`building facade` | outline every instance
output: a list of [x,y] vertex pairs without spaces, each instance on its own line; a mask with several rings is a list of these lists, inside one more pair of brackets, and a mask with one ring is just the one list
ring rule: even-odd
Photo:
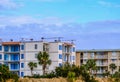
[[[9,66],[10,71],[16,73],[21,77],[31,75],[30,69],[28,65],[29,62],[34,62],[38,64],[37,55],[41,50],[41,52],[46,51],[50,56],[50,60],[51,58],[52,64],[49,66],[48,66],[46,70],[48,71],[48,72],[53,70],[57,67],[60,66],[66,62],[70,62],[68,63],[72,64],[76,62],[75,59],[75,45],[71,43],[60,42],[58,41],[51,42],[37,41],[27,41],[17,42],[12,41],[8,42],[1,42],[0,45],[0,64],[4,64],[8,66]],[[37,65],[37,69],[36,67],[33,71],[34,74],[40,74],[44,73],[42,71],[42,67],[39,65]]]
[[[92,49],[94,50],[80,50],[76,51],[76,65],[81,66],[82,64],[86,64],[87,60],[90,59],[94,59],[98,68],[97,72],[97,76],[102,77],[104,72],[106,71],[106,70],[111,72],[112,73],[111,69],[109,67],[110,64],[113,63],[117,66],[116,70],[114,70],[114,72],[119,70],[120,66],[120,49],[116,49],[102,50],[96,50]],[[92,73],[95,74],[95,72]]]

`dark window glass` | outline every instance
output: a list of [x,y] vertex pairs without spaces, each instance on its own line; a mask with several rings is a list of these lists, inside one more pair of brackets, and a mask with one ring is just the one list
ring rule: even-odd
[[38,46],[36,45],[38,44],[35,44],[35,48],[36,50]]

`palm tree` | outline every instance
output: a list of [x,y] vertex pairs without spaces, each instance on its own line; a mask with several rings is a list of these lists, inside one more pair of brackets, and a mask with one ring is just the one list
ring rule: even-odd
[[51,60],[49,58],[49,54],[46,52],[39,52],[37,56],[37,58],[39,62],[38,61],[39,65],[42,65],[43,74],[45,74],[45,70],[47,66],[47,65],[51,65]]
[[32,76],[33,74],[33,72],[32,72],[34,68],[38,67],[37,66],[37,63],[31,62],[29,62],[28,65],[31,71]]
[[112,71],[112,76],[113,74],[113,70],[114,70],[118,67],[113,63],[112,62],[109,66],[109,67]]
[[89,59],[86,64],[87,71],[88,69],[91,75],[92,73],[92,69],[93,71],[96,67],[96,64],[94,60],[93,59]]

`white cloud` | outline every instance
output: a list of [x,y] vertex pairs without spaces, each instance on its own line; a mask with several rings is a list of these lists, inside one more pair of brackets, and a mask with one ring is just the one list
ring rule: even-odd
[[100,0],[99,2],[98,0],[98,4],[103,5],[101,6],[112,7],[116,7],[116,8],[120,7],[120,4],[111,2],[107,2],[107,1]]
[[15,2],[11,0],[0,0],[0,9],[14,9],[20,6],[24,6],[23,5],[19,3],[18,5],[16,2]]
[[65,0],[37,0],[35,1],[47,2],[56,2],[67,1]]
[[57,17],[50,17],[40,18],[42,19],[39,18],[37,19],[30,16],[15,16],[17,17],[13,16],[0,16],[0,24],[3,25],[17,25],[18,26],[22,24],[28,24],[32,23],[43,24],[46,26],[52,25],[61,26],[65,23],[68,23],[72,21],[73,20],[69,21],[71,20],[68,21],[64,19]]
[[[48,17],[41,19],[36,19],[29,16],[9,17],[5,16],[1,16],[0,19],[0,38],[7,40],[11,39],[11,38],[19,40],[22,38],[33,38],[39,40],[40,40],[41,37],[57,37],[55,36],[65,37],[62,39],[74,39],[78,42],[77,43],[76,45],[80,48],[107,48],[105,47],[110,48],[107,46],[111,45],[115,48],[120,46],[118,45],[120,41],[119,36],[120,38],[120,30],[119,25],[120,27],[120,22],[119,20],[113,21],[100,21],[88,23],[84,25],[84,27],[81,26],[81,24],[73,23],[69,23],[62,20],[62,18],[52,17]],[[104,47],[102,46],[105,45]],[[106,42],[107,40],[107,44]]]

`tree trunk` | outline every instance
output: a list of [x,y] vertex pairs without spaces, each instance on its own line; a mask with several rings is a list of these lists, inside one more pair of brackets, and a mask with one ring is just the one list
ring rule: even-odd
[[69,61],[69,55],[67,53],[67,64]]
[[32,69],[31,71],[31,75],[33,76]]
[[42,70],[43,68],[43,75],[45,75],[45,71],[46,67],[44,64]]

